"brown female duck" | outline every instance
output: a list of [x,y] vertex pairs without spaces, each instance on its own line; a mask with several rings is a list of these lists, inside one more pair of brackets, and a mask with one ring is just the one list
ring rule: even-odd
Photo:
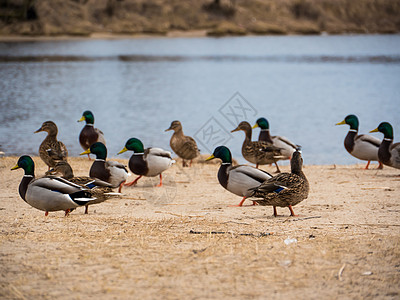
[[267,206],[273,206],[274,210],[274,215],[276,218],[277,214],[276,207],[288,207],[291,213],[291,216],[295,216],[292,206],[294,206],[308,197],[309,189],[309,184],[307,179],[302,170],[303,160],[299,151],[294,151],[291,161],[291,173],[282,173],[267,180],[257,187],[249,189],[248,192],[247,197],[260,205]]
[[48,133],[46,137],[41,144],[39,148],[39,155],[42,160],[48,165],[49,169],[55,166],[57,162],[62,160],[66,161],[68,156],[68,152],[66,146],[62,142],[57,140],[58,129],[56,125],[53,121],[45,121],[39,129],[34,132],[35,133],[44,131]]
[[[243,121],[238,125],[239,126],[230,132],[235,132],[241,130],[245,132],[245,139],[242,146],[242,154],[245,159],[250,162],[255,164],[258,169],[258,165],[262,165],[274,163],[285,157],[281,153],[280,148],[275,147],[271,143],[267,143],[263,141],[252,141],[252,127],[247,121]],[[276,163],[277,172],[280,172],[278,165]]]
[[190,167],[193,159],[199,155],[199,151],[197,145],[195,141],[192,137],[184,135],[180,121],[175,120],[171,124],[169,128],[164,131],[174,130],[174,132],[171,138],[170,143],[171,148],[177,155],[183,159],[183,167],[187,166],[186,160],[190,160]]

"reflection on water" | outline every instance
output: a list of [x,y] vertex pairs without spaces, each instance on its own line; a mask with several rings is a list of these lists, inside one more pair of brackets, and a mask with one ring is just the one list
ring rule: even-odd
[[[237,91],[253,106],[255,111],[245,117],[252,124],[261,115],[269,120],[272,134],[284,135],[296,143],[302,145],[305,162],[316,164],[353,163],[358,162],[344,151],[343,142],[348,128],[333,125],[350,113],[358,115],[360,122],[360,131],[364,133],[375,128],[383,120],[391,122],[395,129],[395,135],[400,126],[400,35],[385,36],[266,37],[165,39],[161,38],[112,41],[87,40],[27,43],[0,43],[0,146],[8,154],[36,153],[45,133],[32,134],[46,120],[54,120],[59,128],[59,137],[69,148],[70,155],[75,156],[82,152],[77,138],[83,125],[76,122],[84,110],[91,109],[95,116],[95,125],[105,133],[110,158],[115,156],[129,137],[138,137],[148,146],[157,146],[169,149],[170,133],[164,132],[172,120],[179,119],[183,124],[185,134],[200,137],[199,131],[206,124],[218,124],[223,132],[230,132],[232,125],[220,111]],[[237,132],[225,140],[235,156],[242,162],[240,148],[245,134]],[[208,144],[200,147],[205,153],[214,146],[210,138]],[[257,138],[259,130],[255,129],[253,139]]]

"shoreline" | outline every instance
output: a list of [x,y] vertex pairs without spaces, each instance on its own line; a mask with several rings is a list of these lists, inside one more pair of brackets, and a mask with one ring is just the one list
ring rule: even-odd
[[233,35],[225,34],[227,35],[218,36],[208,35],[206,30],[201,30],[181,31],[175,30],[177,31],[170,31],[165,34],[147,34],[143,33],[139,34],[115,34],[107,32],[97,32],[86,36],[70,35],[56,35],[52,36],[38,35],[0,35],[0,42],[4,43],[11,42],[38,42],[61,41],[73,41],[96,40],[107,40],[140,39],[156,39],[163,38],[167,39],[180,38],[214,38],[237,37],[276,37],[299,36],[354,36],[361,35],[359,36],[370,35],[400,35],[400,33],[332,33],[322,32],[318,34],[283,34],[279,35],[273,34],[257,34]]

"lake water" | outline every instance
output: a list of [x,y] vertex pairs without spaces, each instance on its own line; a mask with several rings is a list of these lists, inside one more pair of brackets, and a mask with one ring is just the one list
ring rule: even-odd
[[[356,114],[360,121],[360,132],[365,133],[375,128],[382,121],[389,121],[395,129],[395,141],[399,141],[400,123],[400,35],[358,35],[353,36],[299,36],[200,38],[157,38],[110,40],[79,40],[43,42],[0,42],[0,148],[8,155],[35,154],[46,133],[33,134],[43,121],[52,120],[59,126],[59,137],[67,146],[71,156],[78,156],[82,150],[77,139],[83,124],[77,122],[84,110],[91,110],[95,116],[95,125],[105,133],[110,158],[115,156],[129,137],[139,137],[146,146],[156,146],[168,149],[171,132],[163,132],[175,118],[182,122],[185,134],[195,136],[202,152],[207,153],[220,144],[226,144],[239,161],[244,163],[240,151],[244,136],[243,132],[228,133],[243,119],[253,124],[257,118],[263,116],[269,120],[272,134],[285,136],[302,147],[305,164],[351,164],[359,162],[345,151],[343,141],[349,126],[334,126],[349,114]],[[259,130],[255,129],[253,139],[257,139]],[[379,139],[383,135],[374,133]],[[123,158],[130,157],[128,152]]]

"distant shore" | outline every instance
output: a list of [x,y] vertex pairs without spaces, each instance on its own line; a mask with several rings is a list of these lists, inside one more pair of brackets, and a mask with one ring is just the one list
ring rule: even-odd
[[29,0],[17,2],[10,0],[5,0],[0,9],[0,37],[1,41],[30,40],[95,38],[108,39],[162,37],[196,37],[210,36],[214,37],[231,36],[264,35],[311,35],[332,34],[393,34],[400,33],[400,24],[398,18],[400,7],[400,1],[362,0],[327,0],[323,1],[311,0],[287,0],[277,1],[267,0],[263,1],[255,0],[241,1],[219,0],[176,0],[172,1],[158,0],[139,1],[133,0],[118,1],[114,0],[65,2],[60,0],[49,0],[37,1]]

